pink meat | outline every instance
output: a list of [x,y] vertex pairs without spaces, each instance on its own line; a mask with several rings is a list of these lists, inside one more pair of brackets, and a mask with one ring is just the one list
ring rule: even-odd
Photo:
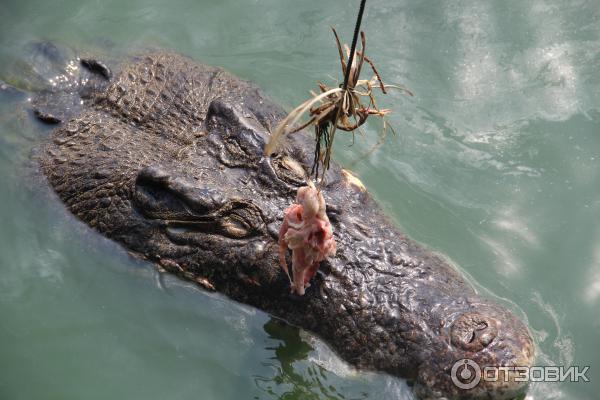
[[[332,228],[329,220],[325,212],[326,208],[323,196],[314,186],[310,185],[299,189],[297,195],[296,202],[286,209],[283,223],[279,233],[279,253],[281,266],[289,277],[293,292],[303,295],[310,281],[318,269],[320,262],[331,256],[335,256],[336,244],[332,234]],[[292,268],[293,282],[289,273],[286,260],[286,252],[288,248],[292,251]]]

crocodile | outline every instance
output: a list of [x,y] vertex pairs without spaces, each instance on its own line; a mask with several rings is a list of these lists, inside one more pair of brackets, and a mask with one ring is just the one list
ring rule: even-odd
[[[303,297],[290,293],[289,281],[279,266],[277,240],[285,208],[292,203],[299,188],[307,184],[315,144],[309,132],[292,134],[274,155],[262,154],[272,128],[285,116],[282,108],[262,94],[256,86],[217,67],[205,65],[175,53],[153,49],[107,63],[94,58],[72,57],[52,88],[35,92],[30,104],[37,118],[56,127],[33,152],[40,171],[69,211],[99,233],[118,242],[136,256],[211,291],[217,291],[236,301],[248,304],[323,338],[342,358],[358,369],[380,371],[407,379],[419,399],[511,399],[525,392],[527,385],[508,372],[495,381],[483,379],[476,373],[490,366],[531,366],[535,358],[535,344],[527,325],[513,310],[478,292],[446,258],[409,238],[386,216],[356,176],[332,162],[322,189],[337,246],[337,256],[324,261]],[[464,382],[465,372],[480,381],[473,388]]]

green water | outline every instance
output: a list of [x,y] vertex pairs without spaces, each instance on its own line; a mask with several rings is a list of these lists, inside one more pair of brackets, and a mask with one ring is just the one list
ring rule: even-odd
[[[377,140],[379,126],[375,121],[353,145],[350,136],[336,138],[336,160],[353,169],[392,217],[412,237],[451,257],[477,284],[513,305],[529,322],[539,346],[538,364],[590,366],[589,383],[534,383],[526,399],[596,399],[600,390],[600,119],[600,4],[598,0],[526,1],[446,1],[369,0],[364,22],[369,52],[387,83],[402,83],[415,92],[414,99],[394,92],[379,102],[394,110],[390,120],[398,133],[368,157],[358,160]],[[70,217],[53,198],[25,185],[30,149],[50,131],[33,122],[20,108],[23,98],[0,94],[0,399],[412,399],[405,381],[383,375],[353,372],[314,337],[271,320],[266,314],[167,277],[159,277],[149,265],[132,259],[117,245],[101,238]],[[267,94],[289,108],[303,100],[316,81],[341,78],[329,26],[336,26],[349,42],[357,1],[197,1],[22,1],[0,1],[0,77],[15,82],[26,73],[17,61],[28,57],[23,50],[30,41],[52,39],[78,50],[113,56],[148,47],[173,49],[207,63],[219,65],[260,85]]]

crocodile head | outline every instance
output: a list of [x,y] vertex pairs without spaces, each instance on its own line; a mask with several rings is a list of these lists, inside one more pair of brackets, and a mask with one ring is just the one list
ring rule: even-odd
[[[421,398],[512,398],[525,387],[510,374],[509,379],[492,382],[482,379],[475,388],[463,389],[452,380],[453,367],[458,360],[469,359],[478,366],[527,366],[533,363],[534,345],[526,325],[506,308],[479,295],[446,260],[406,237],[386,218],[358,180],[335,164],[329,171],[323,192],[338,248],[338,256],[322,264],[321,273],[302,299],[290,295],[289,281],[277,265],[277,236],[285,208],[293,202],[297,189],[305,184],[312,160],[311,139],[303,133],[293,135],[276,154],[264,158],[263,151],[270,129],[283,116],[280,108],[267,100],[251,85],[216,68],[204,66],[177,55],[160,53],[142,56],[123,63],[109,83],[87,92],[81,113],[59,126],[37,151],[42,171],[67,208],[90,226],[169,271],[242,302],[249,303],[320,335],[346,360],[360,368],[380,370],[410,379]],[[455,368],[464,382],[466,363]]]

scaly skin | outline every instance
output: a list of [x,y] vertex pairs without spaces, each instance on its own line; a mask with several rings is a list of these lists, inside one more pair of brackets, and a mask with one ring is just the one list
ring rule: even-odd
[[337,245],[337,255],[321,264],[321,271],[301,298],[290,294],[289,281],[279,266],[277,236],[284,210],[293,202],[298,187],[303,186],[312,161],[312,142],[308,134],[295,134],[275,157],[263,158],[262,153],[269,134],[267,129],[283,117],[281,109],[264,98],[255,87],[217,68],[205,66],[176,54],[156,53],[129,59],[107,74],[103,73],[82,91],[85,102],[80,113],[62,123],[36,152],[43,172],[66,207],[88,225],[146,259],[152,260],[171,272],[244,303],[250,304],[321,336],[346,360],[359,368],[384,371],[414,381],[416,394],[422,398],[511,398],[525,389],[519,382],[481,383],[473,390],[461,390],[452,384],[449,371],[456,360],[469,357],[481,365],[532,365],[535,345],[525,324],[503,306],[480,296],[443,258],[406,237],[384,216],[369,194],[349,174],[333,163],[323,190]]

